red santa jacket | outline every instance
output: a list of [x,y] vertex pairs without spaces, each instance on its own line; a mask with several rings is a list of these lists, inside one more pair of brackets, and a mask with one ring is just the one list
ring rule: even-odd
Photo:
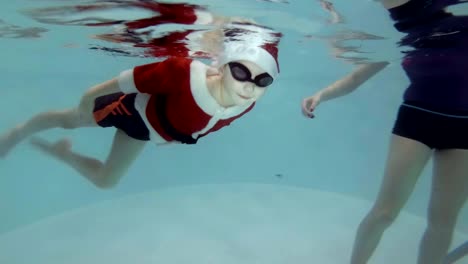
[[255,104],[225,108],[219,105],[209,92],[206,82],[206,74],[208,66],[200,62],[185,58],[170,58],[164,61],[140,66],[122,72],[118,78],[120,89],[125,93],[137,93],[135,101],[135,107],[140,114],[150,131],[150,138],[157,143],[164,143],[170,141],[178,141],[185,143],[194,144],[199,138],[226,126],[252,109]]

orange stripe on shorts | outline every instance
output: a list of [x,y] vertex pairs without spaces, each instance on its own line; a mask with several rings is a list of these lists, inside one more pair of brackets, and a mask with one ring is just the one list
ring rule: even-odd
[[99,122],[106,118],[109,114],[111,114],[115,115],[119,114],[121,115],[125,113],[126,115],[130,116],[132,115],[124,105],[121,101],[125,98],[126,94],[124,94],[116,101],[108,105],[107,106],[100,110],[95,111],[93,114],[96,121],[97,122]]

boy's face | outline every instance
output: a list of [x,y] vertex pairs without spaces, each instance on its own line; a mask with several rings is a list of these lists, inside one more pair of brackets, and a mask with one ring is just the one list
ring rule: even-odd
[[233,62],[234,67],[228,66],[230,65],[225,65],[223,71],[223,83],[224,89],[228,98],[224,98],[231,104],[240,106],[241,105],[251,104],[259,99],[266,91],[267,87],[259,87],[254,83],[247,81],[240,81],[235,78],[232,71],[236,71],[237,76],[243,76],[243,74],[249,74],[245,70],[249,71],[252,79],[261,74],[266,72],[254,63],[247,61],[239,61]]

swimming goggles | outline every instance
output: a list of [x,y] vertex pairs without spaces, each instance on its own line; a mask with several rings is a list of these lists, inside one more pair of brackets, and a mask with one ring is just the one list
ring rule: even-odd
[[242,82],[246,82],[247,81],[255,84],[256,86],[261,87],[266,87],[272,84],[273,82],[273,78],[267,73],[263,73],[258,75],[253,79],[252,80],[252,75],[249,69],[244,65],[240,63],[236,62],[231,62],[229,63],[228,63],[231,73],[231,74],[235,80]]

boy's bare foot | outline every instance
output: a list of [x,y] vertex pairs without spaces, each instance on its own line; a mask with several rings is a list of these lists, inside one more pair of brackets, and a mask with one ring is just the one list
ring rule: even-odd
[[72,144],[70,140],[66,138],[60,140],[54,143],[51,143],[45,140],[38,137],[33,137],[30,141],[31,144],[38,149],[48,154],[57,158],[61,158],[62,157],[71,151]]
[[12,148],[16,146],[21,140],[18,136],[17,133],[17,129],[13,128],[0,136],[0,159],[1,159],[5,158]]

